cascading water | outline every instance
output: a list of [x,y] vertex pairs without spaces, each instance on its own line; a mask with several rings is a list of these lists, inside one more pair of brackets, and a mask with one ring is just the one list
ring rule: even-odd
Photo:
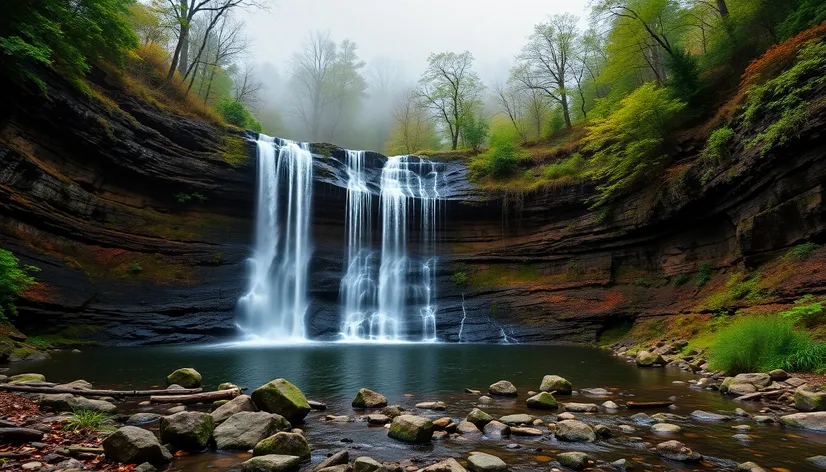
[[251,262],[250,287],[248,293],[239,300],[244,317],[241,327],[251,337],[268,340],[305,340],[305,316],[307,309],[307,270],[311,255],[310,232],[310,213],[312,182],[312,156],[305,143],[300,144],[286,140],[275,142],[275,138],[260,134],[257,142],[258,156],[258,181],[255,249]]
[[[438,261],[434,254],[439,175],[436,163],[409,156],[390,156],[382,169],[380,186],[381,236],[381,252],[377,284],[373,276],[373,253],[368,246],[371,239],[369,232],[370,220],[371,197],[363,176],[364,154],[348,151],[347,161],[349,181],[347,202],[348,242],[348,269],[342,281],[343,314],[342,335],[347,340],[401,341],[407,340],[436,341],[435,275]],[[416,255],[409,253],[408,232],[412,221],[419,226],[421,241]],[[408,335],[409,317],[418,315],[421,319],[421,328]],[[414,213],[418,203],[419,214]]]

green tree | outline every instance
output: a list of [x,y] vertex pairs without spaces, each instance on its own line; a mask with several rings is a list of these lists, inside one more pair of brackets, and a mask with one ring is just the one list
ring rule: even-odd
[[107,60],[120,64],[126,51],[137,45],[137,38],[129,23],[128,9],[134,0],[11,0],[4,3],[0,17],[0,66],[4,74],[19,82],[33,81],[45,90],[45,84],[37,76],[36,67],[41,66],[50,66],[78,84],[88,71],[91,63],[97,60]]
[[462,140],[464,145],[474,151],[478,151],[484,144],[488,134],[489,128],[489,122],[485,117],[478,113],[471,112],[467,118],[463,120],[462,125],[461,134]]
[[27,270],[32,271],[37,271],[38,269],[34,267],[20,268],[19,261],[11,252],[0,248],[0,320],[8,319],[16,315],[16,311],[14,303],[19,295],[24,292],[31,286],[36,284],[35,280],[27,274]]

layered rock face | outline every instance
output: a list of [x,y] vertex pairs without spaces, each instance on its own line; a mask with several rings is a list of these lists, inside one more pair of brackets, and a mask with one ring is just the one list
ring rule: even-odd
[[[117,89],[102,76],[93,78],[113,103],[86,98],[55,78],[49,79],[49,98],[20,90],[0,113],[0,245],[41,270],[35,277],[41,282],[22,301],[17,326],[30,334],[45,331],[117,345],[207,341],[238,335],[236,301],[245,293],[254,226],[256,175],[254,142],[242,133],[163,111]],[[795,265],[792,278],[778,257],[803,240],[821,241],[825,232],[821,182],[826,174],[824,116],[812,116],[794,146],[766,155],[739,147],[729,165],[706,165],[695,159],[700,145],[684,142],[681,161],[667,171],[667,181],[644,188],[612,206],[610,211],[588,209],[595,190],[589,184],[572,184],[526,195],[509,195],[477,189],[468,183],[466,168],[459,162],[444,163],[444,200],[440,206],[438,231],[437,324],[439,339],[450,341],[594,341],[606,330],[640,319],[706,310],[704,300],[724,287],[733,274],[761,268],[764,279],[776,282],[771,304],[787,303],[802,294],[823,291],[825,277],[817,271],[826,258],[819,250]],[[333,146],[313,145],[315,156],[308,331],[314,338],[333,339],[340,329],[339,287],[344,272],[346,187],[345,151]],[[386,158],[368,152],[366,167],[376,178]],[[677,284],[678,277],[694,278],[705,269],[711,280],[699,290],[696,283]],[[373,199],[373,223],[378,224],[378,194]],[[374,247],[380,246],[380,231],[374,227]],[[411,228],[410,248],[421,236]]]

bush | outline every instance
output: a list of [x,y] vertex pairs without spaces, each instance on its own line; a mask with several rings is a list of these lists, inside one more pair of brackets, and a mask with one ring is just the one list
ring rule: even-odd
[[695,284],[698,290],[702,288],[711,278],[711,264],[707,262],[700,264],[698,273],[695,282]]
[[16,298],[37,282],[27,272],[35,272],[40,269],[32,266],[20,267],[18,259],[10,252],[0,248],[0,321],[9,319],[13,317],[17,314],[14,304]]
[[709,138],[705,147],[702,152],[702,156],[707,159],[714,160],[718,160],[729,156],[728,147],[734,136],[734,131],[729,127],[723,127],[714,131]]
[[815,328],[823,324],[826,319],[826,314],[823,301],[816,301],[812,295],[807,295],[794,302],[794,307],[790,309],[779,313],[779,316],[790,320],[797,325],[800,325],[810,329]]
[[546,178],[553,179],[557,179],[565,177],[570,177],[579,176],[585,164],[585,162],[580,153],[575,153],[568,158],[547,166],[543,173]]
[[808,242],[798,245],[793,248],[787,253],[787,257],[800,260],[804,260],[808,258],[814,250],[818,247],[815,243],[811,242]]
[[469,284],[469,279],[468,275],[464,272],[456,272],[453,276],[453,281],[456,286],[460,288],[466,288]]
[[682,273],[684,274],[679,274],[673,278],[673,282],[675,286],[679,286],[683,285],[689,281],[690,279],[690,275],[688,274]]
[[85,409],[75,409],[71,418],[62,425],[61,429],[75,432],[84,430],[91,431],[99,431],[114,423],[114,418],[109,414],[93,410]]
[[263,132],[261,125],[245,107],[244,105],[238,102],[228,100],[221,103],[217,109],[226,122],[236,126],[240,128],[249,129],[256,132]]
[[719,332],[709,351],[709,364],[714,369],[724,370],[730,375],[745,372],[765,372],[779,367],[791,371],[817,371],[826,367],[826,346],[813,340],[809,335],[794,330],[793,321],[774,316],[750,317],[737,319],[730,325]]

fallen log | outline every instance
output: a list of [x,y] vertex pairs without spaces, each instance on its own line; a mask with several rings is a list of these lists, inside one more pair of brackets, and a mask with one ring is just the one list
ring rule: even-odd
[[226,399],[228,400],[239,396],[241,393],[240,389],[236,388],[232,389],[183,395],[151,396],[149,401],[152,403],[171,403],[192,404]]
[[79,389],[48,387],[39,387],[20,385],[4,384],[0,384],[0,390],[16,392],[54,394],[68,393],[79,396],[141,396],[164,395],[170,395],[193,394],[203,392],[202,388],[170,390],[111,390],[89,389]]
[[39,441],[43,438],[44,433],[38,430],[29,428],[4,428],[0,428],[0,444],[20,444],[35,441]]
[[661,408],[668,407],[673,405],[673,401],[662,401],[642,402],[638,402],[628,401],[625,406],[629,409]]

